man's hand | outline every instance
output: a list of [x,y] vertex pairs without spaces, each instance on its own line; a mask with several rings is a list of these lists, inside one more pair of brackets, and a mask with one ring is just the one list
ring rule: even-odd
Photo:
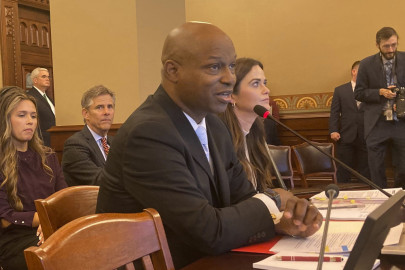
[[305,199],[300,199],[296,197],[290,197],[287,202],[284,213],[279,223],[275,225],[276,232],[281,234],[285,234],[294,236],[307,237],[312,235],[322,226],[323,218],[316,207],[312,205]]
[[338,141],[340,138],[340,133],[336,132],[332,132],[330,135],[331,139],[334,141]]
[[294,196],[291,192],[280,188],[274,188],[273,190],[279,194],[280,196],[281,202],[280,211],[283,211],[285,209],[286,205],[288,199]]
[[379,93],[382,97],[383,96],[388,99],[392,99],[396,97],[396,93],[391,91],[390,89],[381,88],[379,91]]

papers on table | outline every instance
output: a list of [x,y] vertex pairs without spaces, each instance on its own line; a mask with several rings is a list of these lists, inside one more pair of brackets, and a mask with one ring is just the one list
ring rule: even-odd
[[[280,252],[275,256],[271,256],[263,260],[253,264],[253,267],[257,269],[262,269],[285,270],[289,269],[293,270],[313,270],[317,268],[317,262],[299,261],[281,261],[277,260],[276,256],[308,256],[308,253],[302,253]],[[325,262],[321,265],[323,270],[334,270],[343,269],[347,261],[347,257],[346,256],[342,262]],[[373,270],[380,264],[379,260],[376,260]]]
[[[388,197],[379,191],[377,190],[363,190],[347,191],[343,190],[339,192],[337,199],[357,199],[357,202],[368,203],[366,202],[375,201],[384,201],[388,199]],[[312,200],[326,200],[327,198],[325,193],[321,191],[321,193],[315,195],[310,198],[312,202]],[[392,195],[401,190],[403,190],[400,188],[392,188],[388,189],[384,189],[384,192],[385,191]]]
[[[358,191],[341,191],[336,199],[333,200],[332,207],[331,216],[331,220],[365,220],[368,215],[377,208],[380,204],[388,199],[384,194],[377,190],[362,190]],[[311,197],[311,201],[319,210],[321,214],[325,217],[327,212],[327,208],[328,202],[327,198],[324,192],[318,194]],[[393,188],[384,190],[391,194],[394,194],[403,189],[399,188]]]
[[[363,222],[359,221],[330,221],[329,225],[327,243],[326,241],[325,253],[349,253],[352,249],[363,225]],[[287,236],[280,239],[270,250],[270,251],[275,253],[289,251],[293,250],[299,253],[304,252],[310,252],[319,253],[323,231],[323,224],[321,228],[318,232],[311,236],[306,238],[299,238]],[[398,244],[401,234],[402,234],[403,224],[397,226],[392,228],[391,229],[384,243],[384,246]]]

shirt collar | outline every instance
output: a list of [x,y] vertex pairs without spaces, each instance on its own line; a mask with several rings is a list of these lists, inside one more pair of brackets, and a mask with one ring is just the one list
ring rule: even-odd
[[[102,138],[104,137],[99,135],[91,129],[87,124],[86,126],[89,130],[96,142],[97,142]],[[107,135],[105,138],[107,139]]]
[[43,91],[39,89],[34,86],[32,87],[37,90],[41,95],[42,96],[46,93],[44,92]]
[[187,113],[183,112],[186,117],[192,126],[194,130],[194,131],[200,126],[204,127],[206,130],[206,125],[205,116],[203,119],[198,125],[195,120],[188,115]]

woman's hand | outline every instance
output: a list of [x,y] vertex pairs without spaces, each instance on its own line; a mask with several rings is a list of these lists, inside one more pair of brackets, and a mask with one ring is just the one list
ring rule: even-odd
[[40,241],[36,244],[39,246],[44,242],[44,238],[42,230],[41,225],[39,225],[37,231],[36,235],[38,236],[39,240]]
[[11,223],[4,219],[0,219],[2,229],[3,228],[7,228]]

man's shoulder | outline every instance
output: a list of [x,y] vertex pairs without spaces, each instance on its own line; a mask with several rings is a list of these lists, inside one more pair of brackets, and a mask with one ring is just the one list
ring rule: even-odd
[[347,89],[352,89],[352,87],[351,82],[346,82],[348,83],[345,83],[336,87],[335,90],[335,91],[339,92],[343,91]]
[[[89,137],[88,135],[90,134],[91,137],[91,133],[89,132],[86,126],[84,126],[82,130],[76,132],[65,141],[65,145],[73,143],[82,142],[80,143],[86,142]],[[86,128],[87,129],[87,133],[86,130]]]

